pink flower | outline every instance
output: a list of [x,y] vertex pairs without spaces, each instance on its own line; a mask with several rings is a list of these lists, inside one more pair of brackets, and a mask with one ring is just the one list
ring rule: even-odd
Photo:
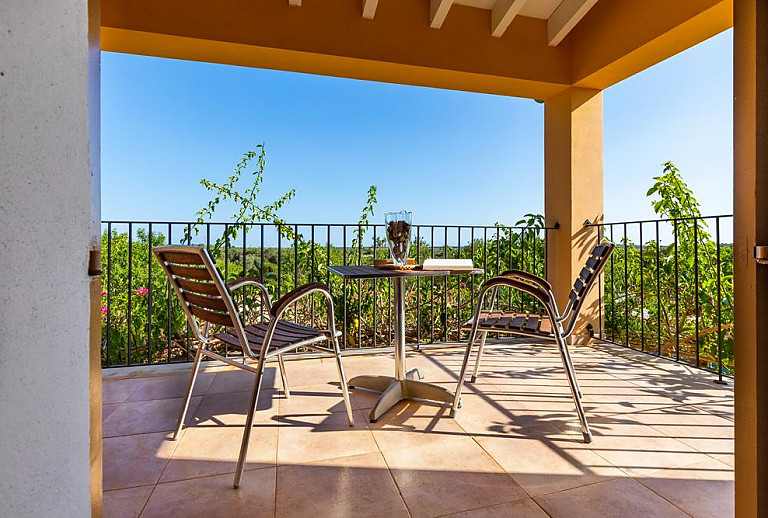
[[101,306],[101,312],[103,316],[107,316],[108,314],[108,308],[104,306]]
[[460,286],[463,288],[467,286],[467,282],[466,281],[462,281],[461,283],[460,281]]
[[138,296],[143,296],[149,293],[149,292],[148,288],[144,287],[140,287],[139,289],[135,290],[134,289],[134,294]]
[[101,295],[102,297],[106,296],[107,292],[106,294],[106,291],[101,291]]

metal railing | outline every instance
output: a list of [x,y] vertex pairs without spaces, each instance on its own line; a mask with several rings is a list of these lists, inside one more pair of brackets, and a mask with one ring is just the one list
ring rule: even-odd
[[599,337],[607,341],[705,369],[718,374],[718,382],[735,373],[733,357],[733,245],[723,240],[724,234],[729,235],[732,228],[732,214],[700,217],[616,222],[586,225],[597,229],[599,235],[615,242],[617,246],[605,272],[600,294],[600,322]]
[[[329,265],[371,264],[374,258],[385,258],[389,256],[383,225],[337,224],[251,224],[129,221],[104,221],[102,225],[103,290],[102,295],[102,365],[108,367],[190,361],[191,335],[182,311],[151,251],[151,247],[172,243],[191,243],[208,247],[226,281],[249,274],[260,277],[274,300],[302,283],[319,281],[329,284],[333,296],[338,329],[342,331],[341,346],[346,349],[389,346],[391,342],[392,286],[388,280],[344,281],[328,272]],[[413,225],[410,256],[420,263],[427,258],[472,258],[476,266],[484,269],[484,276],[466,275],[412,280],[407,286],[406,329],[407,340],[418,348],[419,344],[457,340],[462,337],[461,325],[470,317],[482,281],[509,268],[519,268],[545,277],[548,228],[504,226]],[[245,292],[239,299],[245,319],[263,318],[261,309],[253,305],[259,298]],[[313,303],[294,312],[297,321],[314,322],[324,312]],[[499,299],[506,308],[521,307],[528,302],[507,291]]]

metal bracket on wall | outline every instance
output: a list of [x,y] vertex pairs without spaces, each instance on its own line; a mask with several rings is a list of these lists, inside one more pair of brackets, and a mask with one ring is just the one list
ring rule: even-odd
[[101,264],[101,255],[100,250],[89,250],[88,271],[88,276],[98,276],[102,275]]
[[763,245],[759,245],[754,247],[754,257],[756,261],[760,264],[768,264],[768,246]]

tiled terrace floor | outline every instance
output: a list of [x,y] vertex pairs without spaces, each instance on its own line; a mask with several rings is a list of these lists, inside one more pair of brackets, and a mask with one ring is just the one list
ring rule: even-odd
[[[328,360],[295,360],[286,364],[293,397],[285,399],[270,365],[257,415],[243,486],[235,491],[231,485],[251,379],[249,373],[220,368],[201,373],[189,413],[189,426],[177,443],[169,439],[186,382],[185,372],[116,379],[112,370],[104,381],[104,516],[231,516],[330,517],[397,516],[532,517],[733,516],[733,398],[731,388],[711,383],[714,376],[616,347],[602,346],[577,347],[573,352],[594,437],[593,444],[584,445],[559,360],[551,345],[508,344],[489,347],[479,383],[466,386],[462,409],[453,420],[443,408],[404,402],[374,425],[365,418],[376,397],[353,390],[356,424],[352,429],[346,421],[333,362]],[[426,380],[445,384],[453,389],[462,352],[458,347],[408,353],[408,368],[419,367]],[[347,375],[393,373],[391,355],[345,357]]]

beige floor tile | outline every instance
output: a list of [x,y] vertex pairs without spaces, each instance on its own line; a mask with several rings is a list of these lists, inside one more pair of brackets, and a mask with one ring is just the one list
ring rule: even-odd
[[732,467],[713,459],[709,459],[703,462],[679,468],[660,470],[650,475],[636,478],[642,483],[661,496],[695,517],[714,517],[734,516],[734,475]]
[[592,518],[596,517],[607,518],[643,518],[647,517],[662,518],[684,518],[686,514],[636,481],[626,478],[621,478],[568,490],[536,498],[537,503],[551,516],[555,518]]
[[126,379],[104,379],[102,383],[102,404],[123,403],[137,388],[140,382],[140,379],[134,378],[128,378]]
[[477,442],[501,465],[530,496],[538,496],[594,483],[627,475],[582,444],[576,436],[569,437],[553,427],[527,429],[527,435],[501,437],[477,437]]
[[[183,398],[186,394],[189,381],[189,372],[177,374],[148,377],[138,380],[137,388],[126,400],[127,402],[144,401],[162,399]],[[214,377],[216,373],[200,372],[197,377],[193,391],[193,395],[200,395],[204,394]]]
[[[278,407],[280,415],[291,414],[311,414],[341,412],[346,412],[346,408],[344,403],[342,390],[338,382],[313,385],[304,385],[291,390],[291,396],[288,398],[280,398]],[[357,399],[352,397],[350,392],[350,401],[353,409],[358,408],[357,403]]]
[[697,450],[710,455],[715,456],[732,454],[734,450],[734,431],[733,422],[721,417],[707,413],[691,406],[681,406],[640,413],[632,416],[635,421],[648,425],[668,436],[672,437]]
[[240,488],[232,489],[233,478],[231,474],[158,484],[146,505],[142,514],[142,518],[180,516],[192,518],[197,517],[238,517],[242,516],[257,517],[272,517],[274,512],[275,482],[275,467],[245,472]]
[[[166,482],[227,473],[234,473],[239,454],[244,428],[240,426],[225,426],[214,427],[191,427],[185,431],[176,448],[159,481]],[[254,424],[249,443],[246,470],[274,467],[276,462],[278,422],[259,422]]]
[[[356,376],[363,375],[386,376],[394,376],[395,370],[395,364],[393,355],[389,354],[384,354],[380,355],[363,355],[365,356],[352,355],[343,357],[343,363],[346,375],[348,380]],[[335,381],[337,377],[331,379]]]
[[169,434],[163,433],[151,433],[109,438],[103,439],[103,486],[105,491],[147,485],[156,483],[178,443],[171,440]]
[[[308,360],[285,360],[286,370],[289,386],[292,390],[305,385],[314,385],[331,382],[339,382],[339,377],[338,370],[335,359],[328,357]],[[348,360],[344,358],[343,363],[347,377],[350,378],[350,373],[346,372]],[[278,379],[275,386],[280,386],[280,382]]]
[[439,442],[430,445],[382,452],[412,516],[417,517],[439,516],[518,500],[527,496],[518,484],[509,476],[473,441],[460,439],[447,442]]
[[295,518],[308,517],[312,518],[337,516],[342,517],[407,517],[408,513],[396,486],[380,453],[372,453],[305,464],[298,464],[278,467],[277,479],[276,516]]
[[[109,437],[142,433],[163,432],[172,431],[175,427],[183,399],[166,399],[130,402],[123,403],[104,420],[103,427],[103,437]],[[196,396],[191,399],[186,419],[188,424],[201,400],[200,396]]]
[[630,420],[634,414],[623,416],[607,416],[592,420],[593,442],[587,447],[631,476],[647,474],[656,470],[688,465],[707,460],[707,456],[671,437],[666,436],[650,427]]
[[733,399],[725,398],[718,400],[713,400],[695,405],[696,407],[706,412],[734,421],[734,403]]
[[437,406],[429,405],[414,401],[406,401],[396,406],[379,419],[377,423],[368,423],[380,450],[384,451],[408,448],[413,448],[441,442],[449,442],[458,438],[466,440],[471,440],[468,435],[449,414],[449,409]]
[[450,515],[450,518],[547,518],[548,515],[531,499],[526,498],[518,501],[463,512]]
[[143,486],[133,488],[110,491],[105,491],[103,495],[103,516],[106,518],[138,518],[154,487],[155,486]]
[[[255,379],[255,374],[245,370],[232,367],[216,373],[213,379],[207,389],[206,394],[226,393],[235,392],[251,392]],[[262,390],[274,390],[282,388],[276,378],[279,377],[276,365],[268,364],[265,368],[264,374],[262,380]]]
[[375,452],[378,448],[367,425],[367,420],[362,412],[354,411],[355,425],[350,427],[345,413],[320,414],[287,414],[280,417],[280,426],[278,432],[278,465],[297,464]]
[[[228,425],[235,425],[244,426],[251,396],[251,392],[237,392],[235,393],[226,393],[208,394],[204,396],[189,422],[189,426],[196,427],[206,427]],[[278,413],[278,399],[284,397],[273,391],[261,391],[254,416],[255,422],[276,421]]]

